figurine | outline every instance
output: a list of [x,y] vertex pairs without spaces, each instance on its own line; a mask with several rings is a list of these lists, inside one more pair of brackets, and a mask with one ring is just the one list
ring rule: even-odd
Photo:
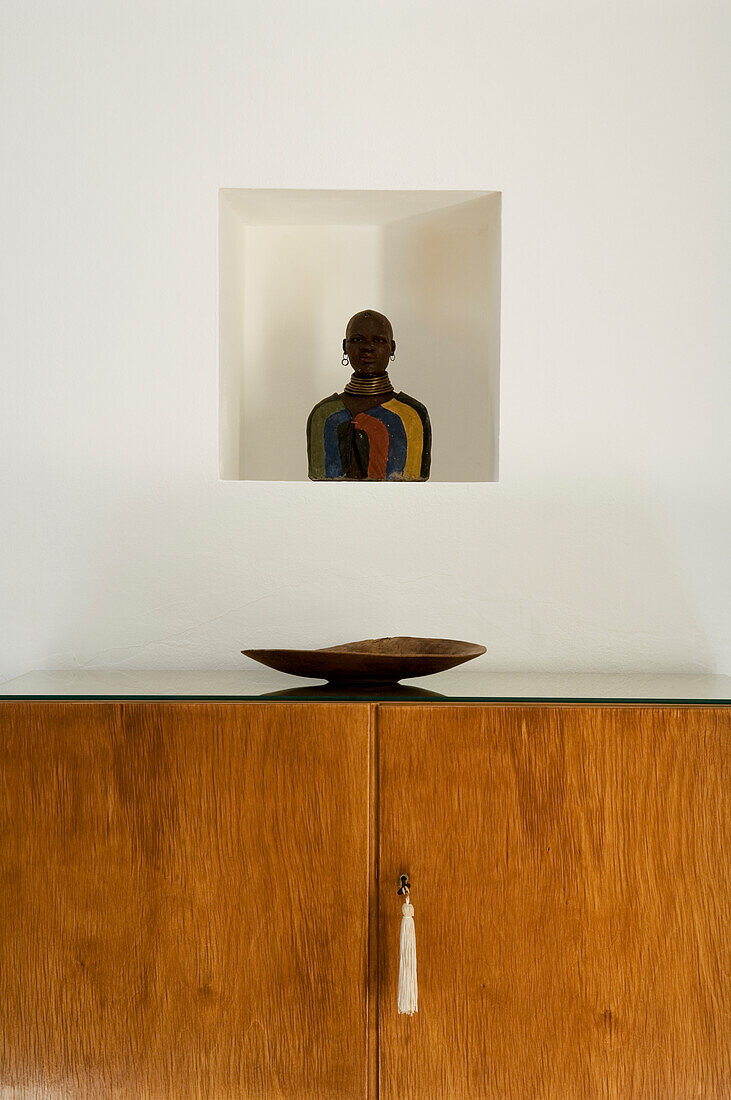
[[307,426],[308,474],[311,480],[424,481],[429,478],[431,457],[431,425],[425,406],[405,393],[395,392],[387,372],[389,359],[394,360],[396,347],[390,322],[384,315],[371,309],[355,314],[348,322],[343,347],[342,365],[351,365],[353,373],[343,392],[323,399],[311,411]]

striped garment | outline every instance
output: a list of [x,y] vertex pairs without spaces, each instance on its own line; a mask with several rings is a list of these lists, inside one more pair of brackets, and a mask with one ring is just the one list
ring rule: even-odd
[[431,455],[431,425],[425,406],[401,391],[385,402],[353,416],[337,393],[325,398],[314,407],[308,419],[307,434],[309,478],[313,480],[378,480],[423,481],[429,478]]

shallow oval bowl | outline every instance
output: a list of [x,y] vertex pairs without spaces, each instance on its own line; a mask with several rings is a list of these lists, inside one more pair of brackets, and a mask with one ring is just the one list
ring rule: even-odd
[[394,683],[398,681],[442,672],[486,653],[486,647],[474,643],[450,639],[402,637],[390,637],[357,641],[314,650],[294,649],[255,649],[241,652],[245,655],[262,664],[288,674],[326,680],[332,682],[363,682]]

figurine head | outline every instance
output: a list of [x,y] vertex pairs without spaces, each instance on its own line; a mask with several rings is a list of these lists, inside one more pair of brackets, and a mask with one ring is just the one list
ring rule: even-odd
[[354,315],[347,324],[345,338],[343,342],[343,351],[348,355],[354,374],[367,377],[378,375],[387,371],[390,356],[395,353],[396,344],[393,339],[392,327],[388,319],[382,314],[372,310],[365,310]]

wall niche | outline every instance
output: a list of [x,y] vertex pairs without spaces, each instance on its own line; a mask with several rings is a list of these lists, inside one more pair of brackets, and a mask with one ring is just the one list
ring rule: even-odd
[[228,188],[219,191],[219,474],[223,480],[307,481],[306,422],[311,408],[326,395],[343,390],[351,371],[341,363],[344,328],[350,316],[367,307],[385,314],[392,321],[397,350],[389,371],[395,390],[403,390],[428,406],[433,435],[431,482],[496,482],[498,472],[501,244],[501,194],[495,191],[345,191],[244,189]]

